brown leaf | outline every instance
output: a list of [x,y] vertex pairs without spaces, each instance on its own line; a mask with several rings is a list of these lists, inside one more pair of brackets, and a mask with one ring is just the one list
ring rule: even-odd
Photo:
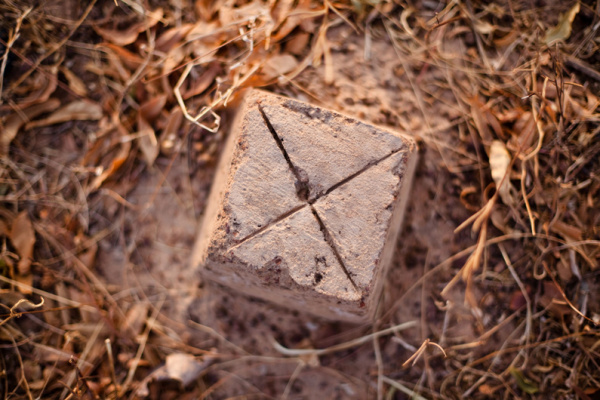
[[148,316],[149,304],[145,302],[137,302],[129,309],[127,313],[124,321],[122,325],[122,330],[132,337],[136,337],[141,334],[143,328]]
[[[34,75],[33,79],[30,78],[31,84],[27,86],[24,86],[24,90],[27,95],[27,97],[17,102],[20,107],[26,107],[31,105],[43,103],[47,101],[56,89],[58,80],[57,77],[58,67],[54,65],[45,68],[41,66],[38,68],[39,72]],[[15,92],[19,92],[16,89]]]
[[269,81],[285,74],[293,70],[297,67],[298,63],[295,57],[289,54],[279,54],[271,57],[263,68],[262,72],[264,81]]
[[166,125],[161,136],[160,149],[163,154],[170,155],[175,146],[175,141],[177,137],[177,133],[183,121],[183,113],[180,107],[174,107],[171,111]]
[[[113,57],[116,56],[121,62],[121,68],[124,66],[132,71],[137,69],[140,65],[144,63],[144,59],[138,55],[120,46],[109,43],[105,43],[100,46],[108,53],[110,53]],[[121,76],[124,74],[120,74]]]
[[188,354],[180,353],[174,353],[167,356],[164,365],[154,371],[142,381],[137,390],[136,395],[142,397],[147,397],[150,393],[148,387],[149,383],[153,381],[175,380],[179,382],[184,388],[196,380],[205,369],[213,363],[215,359],[206,355],[203,360],[199,361],[194,357]]
[[513,204],[513,200],[511,194],[510,172],[509,168],[511,161],[511,157],[503,142],[494,139],[490,147],[489,154],[489,159],[492,177],[496,185],[496,189],[501,197],[503,202],[508,205]]
[[550,230],[556,233],[558,233],[562,236],[569,242],[577,241],[581,241],[583,237],[583,233],[581,229],[577,227],[568,224],[560,220],[556,220],[550,227]]
[[300,32],[302,33],[295,34],[290,40],[286,42],[285,46],[285,50],[290,53],[296,55],[302,55],[305,51],[309,44],[310,38],[310,33]]
[[103,114],[102,108],[99,104],[85,100],[77,100],[64,106],[57,110],[46,118],[28,123],[25,129],[30,129],[36,127],[46,126],[69,121],[78,120],[98,120],[102,118]]
[[83,97],[87,97],[87,88],[84,82],[74,73],[63,65],[60,69],[63,74],[67,80],[69,88],[76,94]]
[[18,285],[18,290],[25,295],[29,295],[33,293],[32,289],[33,285],[33,274],[29,273],[25,275],[17,274],[14,278],[15,281],[22,284],[27,286],[24,286]]
[[164,95],[155,96],[155,97],[140,106],[137,118],[138,135],[140,136],[138,143],[146,161],[149,166],[153,164],[159,153],[158,141],[154,130],[151,124],[160,114],[164,108],[168,96]]
[[473,119],[474,124],[484,144],[490,144],[493,139],[493,137],[488,125],[488,119],[485,114],[484,109],[485,105],[476,97],[469,100],[470,104],[471,115]]
[[20,257],[18,265],[18,273],[23,276],[30,274],[31,259],[33,254],[33,250],[35,242],[35,233],[31,222],[25,210],[17,216],[13,222],[10,234],[10,238],[12,243]]
[[170,29],[164,32],[156,41],[156,49],[163,52],[168,52],[180,41],[189,33],[194,26],[193,24],[183,24],[183,25],[176,27]]
[[528,111],[521,114],[515,122],[513,130],[514,134],[511,138],[511,144],[513,148],[520,148],[524,151],[530,147],[536,137],[535,133],[536,127],[535,120],[532,113]]
[[154,11],[146,13],[146,20],[134,24],[124,30],[104,28],[94,25],[93,28],[101,37],[110,42],[120,46],[125,46],[135,42],[140,32],[142,32],[149,28],[153,27],[163,16],[163,12],[162,8],[159,8]]
[[195,76],[194,69],[190,74],[190,75],[186,81],[188,85],[187,89],[182,93],[182,97],[187,100],[192,97],[200,94],[204,92],[214,81],[218,73],[221,69],[218,62],[211,62],[208,67],[201,72],[199,77]]
[[549,311],[558,316],[563,317],[570,314],[571,310],[565,302],[560,290],[556,286],[553,282],[549,281],[544,281],[543,283],[544,293],[539,299],[540,304],[544,307],[549,309]]
[[23,125],[31,119],[36,117],[44,113],[53,111],[60,106],[60,101],[57,99],[51,99],[41,104],[34,105],[15,113],[11,114],[5,121],[3,129],[0,130],[0,155],[4,155],[8,154],[9,146]]
[[9,236],[10,229],[8,224],[4,220],[0,219],[0,236]]
[[138,116],[138,133],[139,137],[138,144],[146,162],[150,167],[154,162],[159,152],[158,142],[153,127],[144,119]]
[[101,130],[98,134],[99,139],[92,146],[82,161],[83,165],[87,165],[91,164],[96,166],[102,161],[102,165],[106,165],[106,160],[110,160],[107,168],[100,166],[100,171],[96,177],[86,189],[88,194],[100,188],[106,179],[110,177],[120,169],[127,159],[130,153],[131,145],[131,140],[125,128],[118,122],[109,122],[108,119],[103,119],[100,123]]
[[[304,24],[308,24],[315,21],[313,20],[326,13],[326,9],[324,8],[316,10],[310,8],[310,2],[307,0],[301,0],[290,15],[277,27],[276,32],[272,37],[272,42],[278,42],[289,35],[297,26]],[[314,32],[316,29],[303,29],[307,32]]]
[[151,124],[158,117],[163,110],[167,99],[167,95],[163,94],[154,97],[141,105],[139,111],[139,116]]
[[84,251],[78,255],[79,260],[89,269],[92,270],[94,269],[95,265],[96,256],[98,248],[98,244],[94,242],[91,246]]

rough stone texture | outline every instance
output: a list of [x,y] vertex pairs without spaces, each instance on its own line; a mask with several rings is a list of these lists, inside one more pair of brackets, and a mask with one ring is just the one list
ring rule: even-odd
[[374,314],[382,287],[383,276],[393,254],[416,158],[414,142],[408,138],[314,106],[255,90],[246,96],[223,154],[200,229],[192,261],[194,266],[200,266],[204,276],[244,293],[329,318],[359,322],[368,320]]
[[328,194],[315,201],[314,206],[325,226],[331,234],[333,241],[351,278],[358,288],[364,291],[371,291],[374,275],[382,257],[383,248],[382,244],[386,242],[392,219],[395,204],[398,200],[398,193],[403,176],[407,155],[405,151],[400,151],[374,165]]
[[309,185],[310,199],[314,199],[341,181],[358,172],[365,167],[404,147],[405,143],[403,139],[359,121],[306,104],[291,100],[286,100],[274,105],[262,105],[262,109],[282,142],[293,165],[298,169],[306,173]]

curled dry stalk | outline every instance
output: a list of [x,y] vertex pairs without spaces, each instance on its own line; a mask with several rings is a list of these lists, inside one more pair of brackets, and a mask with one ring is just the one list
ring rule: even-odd
[[[16,311],[20,306],[26,304],[33,308],[39,308],[43,306],[45,302],[44,298],[42,296],[40,302],[36,304],[27,299],[21,299],[15,303],[12,307],[9,308],[9,315],[5,319],[0,321],[0,327],[8,322],[14,318],[18,318],[22,316],[24,312]],[[7,307],[1,303],[0,306]]]
[[393,326],[346,342],[337,344],[323,349],[290,349],[279,344],[273,337],[271,341],[276,350],[282,354],[282,355],[294,357],[305,356],[320,356],[333,353],[361,345],[377,338],[385,336],[418,326],[418,321],[411,321]]

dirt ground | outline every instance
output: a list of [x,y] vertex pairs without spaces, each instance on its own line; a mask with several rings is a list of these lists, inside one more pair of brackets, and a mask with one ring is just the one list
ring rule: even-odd
[[[64,3],[3,2],[0,28],[2,67],[0,169],[0,302],[5,310],[0,321],[0,391],[5,398],[100,398],[203,399],[252,398],[324,399],[600,398],[600,237],[599,176],[600,2],[441,2],[183,1],[110,1]],[[413,136],[419,143],[419,162],[403,228],[375,322],[360,326],[326,320],[244,296],[203,280],[188,262],[220,153],[243,88],[258,87],[333,109]],[[194,124],[183,115],[200,113],[204,107],[213,111]]]

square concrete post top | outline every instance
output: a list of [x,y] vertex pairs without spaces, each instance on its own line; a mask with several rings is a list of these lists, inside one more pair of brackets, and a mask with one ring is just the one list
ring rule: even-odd
[[328,318],[358,322],[368,321],[374,314],[381,291],[385,272],[390,263],[398,235],[416,160],[416,143],[410,138],[313,105],[253,89],[245,96],[223,152],[199,232],[192,260],[194,267],[200,267],[204,276],[238,291]]

